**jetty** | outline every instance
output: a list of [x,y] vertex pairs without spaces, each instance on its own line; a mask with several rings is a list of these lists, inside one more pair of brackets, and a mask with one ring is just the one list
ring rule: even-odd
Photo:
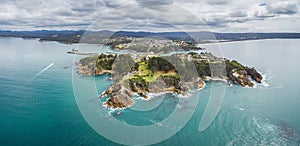
[[67,53],[71,54],[84,55],[98,55],[101,53],[89,52],[81,52],[75,51],[71,50],[73,51],[68,51]]

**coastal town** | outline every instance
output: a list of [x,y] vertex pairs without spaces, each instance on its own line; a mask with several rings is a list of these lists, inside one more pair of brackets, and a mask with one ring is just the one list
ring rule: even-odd
[[143,38],[139,37],[131,37],[125,36],[127,37],[113,37],[108,39],[104,39],[102,43],[104,45],[110,46],[112,48],[118,50],[129,50],[139,52],[145,52],[164,53],[168,53],[174,51],[180,51],[199,50],[203,50],[203,48],[198,47],[196,42],[192,40],[172,40],[164,38],[156,37]]

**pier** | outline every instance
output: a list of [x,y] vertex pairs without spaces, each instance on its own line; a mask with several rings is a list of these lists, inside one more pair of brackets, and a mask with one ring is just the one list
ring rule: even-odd
[[98,55],[101,53],[89,52],[85,52],[71,51],[66,52],[70,54],[84,55]]

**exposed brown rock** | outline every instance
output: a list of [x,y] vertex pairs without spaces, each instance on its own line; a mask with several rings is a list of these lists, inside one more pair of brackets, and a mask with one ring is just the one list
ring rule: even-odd
[[253,87],[255,85],[249,80],[248,75],[246,70],[234,70],[232,73],[232,75],[230,79],[232,81],[236,84],[238,84],[244,87],[247,86]]
[[203,88],[204,84],[203,80],[200,78],[199,78],[193,82],[193,85],[195,89],[198,89]]
[[246,68],[246,70],[249,76],[251,76],[252,79],[259,83],[261,83],[261,82],[263,78],[261,74],[257,72],[254,68]]
[[124,108],[132,105],[133,103],[133,102],[132,98],[129,97],[123,94],[115,94],[117,95],[110,96],[106,102],[104,102],[104,105],[108,107],[109,108]]

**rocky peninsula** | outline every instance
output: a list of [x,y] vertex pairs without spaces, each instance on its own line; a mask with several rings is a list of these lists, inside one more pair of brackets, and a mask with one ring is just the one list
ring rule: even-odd
[[125,108],[134,104],[132,97],[138,95],[148,100],[148,93],[152,93],[171,92],[176,94],[185,95],[190,89],[199,89],[203,87],[205,83],[204,81],[211,79],[220,79],[225,80],[229,83],[237,84],[237,85],[253,87],[254,86],[254,82],[261,83],[262,77],[254,68],[244,66],[234,60],[229,60],[222,58],[215,57],[210,53],[204,52],[200,53],[192,52],[187,53],[179,53],[167,56],[151,55],[142,56],[142,55],[135,56],[128,54],[101,54],[83,58],[78,62],[78,74],[90,76],[94,75],[111,74],[114,83],[98,97],[101,98],[106,96],[108,97],[104,105],[109,108]]

